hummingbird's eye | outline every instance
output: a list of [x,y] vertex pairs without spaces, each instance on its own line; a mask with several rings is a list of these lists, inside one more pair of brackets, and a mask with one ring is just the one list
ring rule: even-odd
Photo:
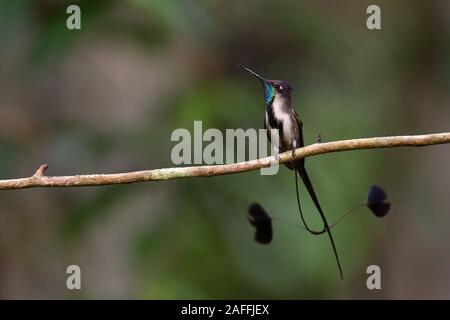
[[280,85],[276,84],[273,86],[277,89],[280,89]]

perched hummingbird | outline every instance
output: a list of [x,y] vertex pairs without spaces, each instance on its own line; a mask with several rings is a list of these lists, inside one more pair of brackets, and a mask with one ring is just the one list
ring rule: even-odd
[[[266,109],[264,125],[267,130],[268,139],[271,140],[270,129],[278,129],[279,135],[279,141],[277,146],[271,141],[274,146],[280,153],[291,150],[293,154],[296,148],[304,147],[304,143],[302,129],[302,123],[299,116],[292,107],[291,92],[293,89],[289,82],[285,80],[271,80],[265,79],[247,67],[240,66],[259,80],[263,86]],[[305,167],[305,159],[304,158],[285,164],[288,168],[298,173],[306,187],[323,221],[323,229],[319,231],[313,230],[307,225],[302,213],[298,191],[297,175],[294,173],[295,177],[297,196],[297,203],[302,221],[308,231],[313,234],[320,234],[327,233],[331,242],[341,278],[343,278],[342,270],[334,241],[330,229],[329,225],[321,207]]]

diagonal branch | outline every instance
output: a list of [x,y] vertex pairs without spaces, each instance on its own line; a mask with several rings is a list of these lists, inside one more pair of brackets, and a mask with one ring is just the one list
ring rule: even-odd
[[[111,174],[96,174],[65,176],[46,176],[45,171],[48,165],[41,165],[34,175],[26,178],[14,179],[0,180],[0,189],[7,190],[40,187],[61,187],[84,186],[97,186],[172,179],[194,177],[207,177],[251,171],[276,164],[277,161],[274,156],[233,164],[167,168]],[[316,143],[296,150],[294,158],[291,151],[280,154],[279,161],[281,163],[321,154],[344,151],[379,148],[387,148],[409,146],[426,146],[430,145],[450,143],[450,132],[445,133],[441,133],[422,135],[379,137],[345,140],[323,143]]]

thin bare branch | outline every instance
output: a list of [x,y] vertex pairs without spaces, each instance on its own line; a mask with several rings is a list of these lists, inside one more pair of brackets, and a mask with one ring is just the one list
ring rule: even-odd
[[[67,176],[46,176],[45,171],[48,165],[41,165],[33,176],[25,178],[0,180],[0,189],[4,190],[8,190],[39,187],[62,187],[85,186],[97,186],[150,181],[164,180],[193,177],[208,177],[250,171],[274,165],[277,161],[273,156],[234,164],[167,168],[111,174],[94,174]],[[291,151],[279,155],[279,162],[282,163],[311,156],[335,152],[366,149],[381,148],[388,148],[410,146],[424,146],[450,143],[450,132],[421,135],[381,137],[345,140],[323,143],[316,143],[296,150],[294,158]]]

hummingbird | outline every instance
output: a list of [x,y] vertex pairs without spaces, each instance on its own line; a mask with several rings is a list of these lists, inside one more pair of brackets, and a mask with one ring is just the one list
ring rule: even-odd
[[[303,125],[299,116],[293,108],[292,103],[291,93],[293,89],[290,83],[285,80],[267,80],[245,66],[239,66],[241,67],[259,80],[262,85],[266,110],[265,109],[264,127],[267,131],[268,139],[277,151],[282,153],[291,150],[293,155],[296,149],[304,146],[303,132],[302,129]],[[321,207],[311,181],[307,173],[305,166],[305,159],[304,158],[285,163],[286,167],[294,171],[297,199],[297,203],[301,219],[306,229],[311,233],[317,235],[327,233],[330,240],[339,271],[341,279],[343,278],[343,273],[336,247],[330,228],[325,215]],[[300,176],[323,222],[323,228],[320,230],[314,230],[308,226],[304,218],[300,202],[298,187],[297,174]],[[278,129],[279,137],[277,145],[271,141],[271,135],[270,133],[272,129]]]

